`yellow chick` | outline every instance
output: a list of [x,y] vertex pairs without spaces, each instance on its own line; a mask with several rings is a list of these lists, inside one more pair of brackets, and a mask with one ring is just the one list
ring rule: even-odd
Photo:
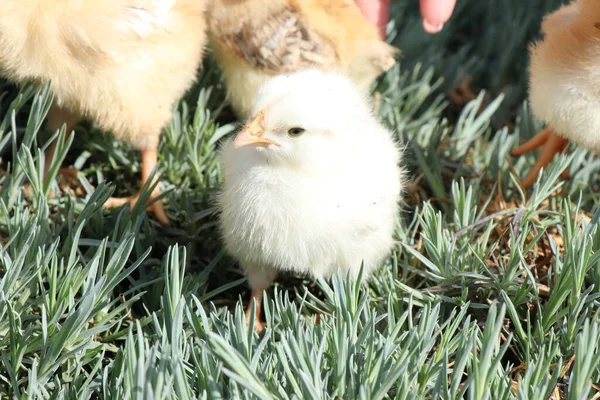
[[548,124],[547,128],[537,134],[534,138],[512,150],[511,155],[517,156],[541,147],[540,154],[533,168],[522,181],[522,187],[530,187],[537,178],[540,170],[551,162],[555,155],[563,151],[570,140],[600,154],[600,119],[597,114],[600,107],[600,43],[600,3],[596,0],[576,0],[549,15],[542,24],[543,40],[537,42],[531,47],[530,76],[530,94],[529,99],[532,111],[536,117]]
[[228,98],[235,112],[242,118],[247,118],[253,101],[260,86],[272,76],[308,68],[332,69],[344,72],[366,93],[375,79],[394,65],[397,49],[381,40],[376,26],[365,18],[353,0],[213,0],[207,11],[209,43],[222,70],[226,81]]
[[[339,269],[356,277],[363,262],[365,278],[382,264],[394,246],[394,234],[403,184],[403,172],[400,166],[401,155],[393,136],[375,117],[365,95],[346,77],[337,73],[308,69],[288,75],[281,75],[271,79],[261,88],[253,106],[251,119],[237,136],[223,145],[221,158],[224,175],[224,184],[218,199],[221,229],[226,248],[245,270],[256,306],[255,329],[260,332],[262,325],[259,321],[263,291],[268,288],[281,269],[317,278],[329,278]],[[245,315],[250,322],[252,301]]]
[[[51,81],[56,98],[48,119],[49,129],[56,130],[66,123],[69,134],[80,119],[89,119],[97,123],[104,131],[111,132],[118,138],[130,142],[141,151],[142,159],[141,181],[143,186],[157,162],[157,150],[161,131],[171,118],[172,107],[194,81],[202,56],[206,34],[204,14],[204,0],[26,0],[1,0],[0,5],[0,73],[18,83],[31,79],[44,83]],[[111,207],[135,202],[140,194],[126,198],[112,198],[104,206]],[[157,202],[151,208],[160,222],[169,223],[162,202]],[[47,165],[54,151],[54,143],[46,154]],[[160,194],[158,190],[152,194],[152,199]]]

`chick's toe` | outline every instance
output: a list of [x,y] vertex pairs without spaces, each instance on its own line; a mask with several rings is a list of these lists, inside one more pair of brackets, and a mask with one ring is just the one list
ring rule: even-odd
[[[132,196],[120,198],[116,197],[109,198],[104,205],[105,208],[113,208],[120,207],[128,203],[129,203],[132,208],[138,201],[140,194],[139,191],[137,194]],[[153,212],[157,220],[164,225],[169,225],[170,221],[166,213],[162,200],[158,200],[147,207],[147,211]],[[149,197],[148,202],[153,200],[160,195],[160,190],[157,190]]]
[[521,184],[523,188],[528,188],[535,182],[541,169],[544,168],[554,159],[555,155],[561,153],[565,149],[568,144],[568,140],[560,136],[550,128],[546,128],[531,139],[525,143],[515,148],[511,151],[511,155],[518,156],[525,154],[541,147],[541,150],[536,162],[526,177],[522,179]]
[[[142,170],[141,187],[145,186],[148,181],[153,170],[157,163],[157,149],[155,148],[141,150],[142,160]],[[156,200],[147,209],[155,214],[156,219],[164,225],[169,225],[170,221],[166,213],[162,200]],[[123,206],[128,203],[133,207],[137,202],[141,191],[135,195],[127,197],[119,198],[114,197],[109,199],[104,205],[105,208],[111,208]],[[151,201],[157,198],[161,193],[160,188],[157,186],[153,192],[149,197],[148,201]],[[158,179],[155,175],[153,185]]]

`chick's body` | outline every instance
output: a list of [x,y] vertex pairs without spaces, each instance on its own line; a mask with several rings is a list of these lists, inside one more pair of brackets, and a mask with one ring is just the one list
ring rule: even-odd
[[[383,141],[370,148],[339,148],[337,153],[324,154],[328,159],[303,168],[274,167],[262,154],[242,156],[244,160],[236,160],[240,155],[231,146],[224,150],[224,165],[236,164],[226,170],[224,195],[227,205],[235,205],[236,211],[225,209],[227,216],[223,222],[227,247],[231,254],[245,266],[286,270],[319,278],[328,278],[340,267],[351,270],[356,276],[363,258],[367,275],[378,266],[391,249],[400,181],[395,165],[388,154],[376,153],[384,147],[389,153],[395,149],[392,143]],[[382,157],[371,161],[368,153],[377,154]],[[369,159],[369,166],[362,164],[361,159]],[[363,132],[367,136],[373,132]]]
[[56,99],[49,119],[52,129],[57,129],[66,121],[70,129],[81,118],[93,120],[104,130],[112,132],[117,138],[127,140],[142,151],[156,152],[161,131],[171,117],[172,107],[194,80],[201,58],[205,39],[204,2],[200,0],[100,0],[96,1],[74,0],[27,0],[3,0],[0,6],[0,73],[17,83],[32,79],[45,83],[51,80]]
[[395,64],[395,56],[398,50],[381,40],[375,26],[363,16],[354,0],[214,0],[207,13],[208,31],[211,47],[222,69],[227,85],[228,97],[236,113],[245,118],[249,114],[255,95],[262,84],[270,78],[278,74],[292,72],[307,68],[334,69],[345,72],[365,93],[376,78]]
[[[365,275],[369,276],[386,258],[394,245],[393,237],[402,187],[399,150],[389,131],[382,127],[372,114],[364,97],[351,82],[337,74],[309,70],[274,78],[261,89],[254,107],[252,120],[233,142],[226,143],[222,151],[222,162],[224,170],[224,186],[220,196],[221,226],[226,247],[246,271],[254,297],[260,299],[263,290],[269,286],[279,270],[290,271],[318,278],[328,278],[340,268],[356,277],[363,261]],[[240,147],[240,140],[258,138],[273,142],[266,145],[255,142]],[[302,129],[303,133],[297,137],[288,136],[289,129]]]
[[529,141],[513,151],[516,156],[542,146],[539,158],[531,172],[523,181],[527,187],[534,182],[541,168],[547,165],[556,153],[562,152],[570,140],[600,154],[600,117],[598,113],[600,105],[600,3],[594,0],[576,0],[546,17],[542,25],[543,39],[535,43],[531,48],[530,73],[530,104],[534,115],[547,124],[548,128]]
[[593,1],[578,1],[562,7],[553,16],[561,18],[553,29],[548,28],[544,39],[532,48],[530,72],[530,104],[535,115],[548,124],[559,134],[596,152],[600,152],[600,91],[600,3]]

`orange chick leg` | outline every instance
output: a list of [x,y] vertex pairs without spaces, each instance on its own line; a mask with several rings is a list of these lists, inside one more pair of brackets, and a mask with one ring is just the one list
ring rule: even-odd
[[518,156],[532,151],[537,148],[541,147],[541,150],[536,162],[526,177],[522,179],[521,183],[524,189],[530,187],[536,180],[541,169],[545,167],[551,162],[555,155],[561,153],[565,149],[568,144],[568,140],[563,138],[557,134],[550,128],[546,128],[531,139],[523,144],[515,148],[511,152],[511,156]]
[[[148,149],[141,150],[141,156],[142,170],[141,185],[142,187],[148,182],[150,175],[158,160],[158,152],[157,148],[150,148]],[[107,208],[120,207],[127,203],[131,204],[133,206],[137,201],[140,195],[139,191],[137,194],[132,196],[121,198],[111,197],[103,206]],[[158,200],[148,207],[148,210],[154,213],[158,221],[165,225],[169,224],[169,220],[166,214],[162,200]],[[157,187],[148,199],[151,200],[159,196],[161,192],[159,188]],[[154,180],[155,182],[159,179],[155,176]]]
[[253,289],[251,295],[251,299],[246,309],[246,325],[249,326],[252,314],[252,303],[254,300],[255,307],[254,324],[253,328],[255,332],[260,333],[264,328],[265,324],[260,321],[263,294],[263,290]]
[[[75,127],[81,118],[74,113],[73,113],[54,104],[51,107],[48,114],[48,122],[47,126],[50,131],[54,132],[60,129],[64,123],[66,132],[65,136],[65,140],[69,138],[73,133]],[[47,178],[47,174],[50,168],[52,159],[56,149],[58,138],[55,138],[48,148],[46,150],[45,154],[44,177],[45,181]],[[59,175],[64,175],[70,177],[77,177],[78,169],[68,168],[61,168],[57,171]]]
[[[48,179],[48,173],[51,166],[51,162],[54,155],[56,149],[57,139],[55,139],[45,151],[45,157],[43,175],[43,180],[45,183]],[[74,168],[62,167],[57,170],[57,175],[61,175],[70,178],[76,178],[79,172],[80,171]],[[30,186],[30,182],[25,182],[24,185],[25,195],[31,195]],[[50,197],[54,197],[54,193],[52,190],[48,192]]]
[[374,113],[377,114],[379,113],[379,109],[381,105],[381,95],[379,92],[375,92],[374,95]]
[[[69,138],[73,133],[75,127],[79,121],[79,117],[55,105],[53,105],[49,111],[48,116],[47,129],[53,132],[61,129],[62,125],[66,124],[66,131],[65,140]],[[48,178],[48,173],[51,166],[52,159],[56,150],[58,139],[56,137],[45,151],[45,157],[43,175],[43,181],[46,182]],[[62,175],[71,178],[76,178],[79,171],[77,169],[61,167],[57,172],[57,175]],[[30,185],[28,181],[24,184],[25,194],[30,195]],[[50,191],[49,195],[53,198],[54,192]]]
[[[51,162],[55,152],[58,139],[55,139],[48,148],[45,153],[44,175],[44,180],[46,180],[48,176],[48,172],[51,166]],[[66,176],[72,178],[76,178],[79,171],[74,168],[65,167],[61,167],[56,174]],[[71,127],[67,125],[68,130],[65,139],[66,139],[72,134],[72,130],[69,130]]]

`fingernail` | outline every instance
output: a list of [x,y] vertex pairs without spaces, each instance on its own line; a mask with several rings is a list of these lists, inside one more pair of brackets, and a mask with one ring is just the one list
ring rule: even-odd
[[445,23],[441,23],[437,25],[433,24],[427,20],[423,18],[423,24],[424,30],[428,33],[437,33],[441,31]]

